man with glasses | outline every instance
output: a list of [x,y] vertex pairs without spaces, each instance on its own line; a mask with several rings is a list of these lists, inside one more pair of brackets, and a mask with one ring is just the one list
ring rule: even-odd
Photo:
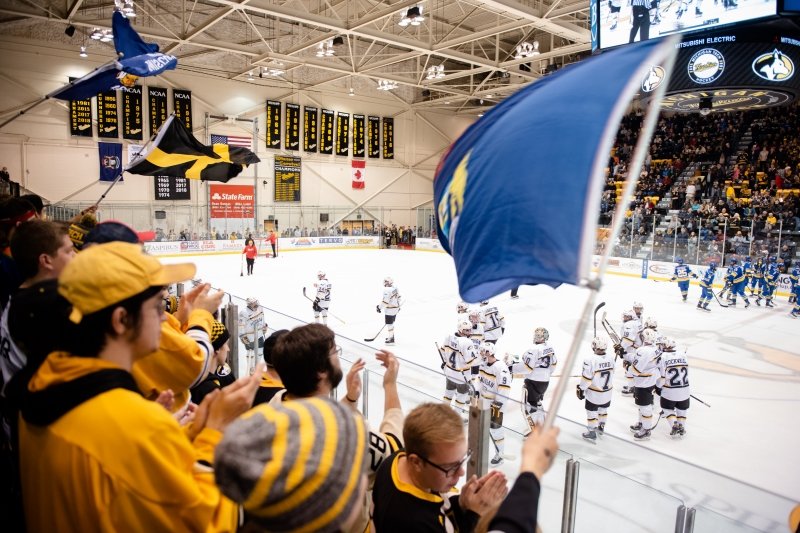
[[499,504],[506,495],[506,479],[503,473],[492,471],[479,479],[474,476],[467,480],[459,494],[450,492],[465,473],[465,466],[471,455],[460,416],[448,406],[440,403],[427,403],[417,407],[408,414],[403,430],[404,449],[383,462],[376,475],[373,491],[373,521],[376,531],[410,531],[419,532],[472,531],[480,516]]

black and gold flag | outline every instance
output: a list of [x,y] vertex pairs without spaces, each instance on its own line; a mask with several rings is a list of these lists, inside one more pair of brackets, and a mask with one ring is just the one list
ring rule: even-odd
[[174,115],[171,115],[163,125],[156,138],[144,154],[132,162],[125,170],[133,174],[178,177],[208,181],[219,181],[226,182],[240,173],[243,167],[261,161],[251,150],[242,147],[219,144],[206,146],[199,142]]

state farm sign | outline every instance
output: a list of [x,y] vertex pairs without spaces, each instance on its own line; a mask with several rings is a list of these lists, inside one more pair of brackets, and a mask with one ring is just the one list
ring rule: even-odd
[[210,198],[211,218],[254,218],[254,187],[251,185],[234,185],[212,184],[210,187]]

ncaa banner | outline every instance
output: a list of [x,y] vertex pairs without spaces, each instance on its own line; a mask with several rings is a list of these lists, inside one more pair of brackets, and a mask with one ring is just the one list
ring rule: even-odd
[[394,120],[390,117],[383,117],[383,159],[394,159]]
[[[92,108],[91,99],[87,99],[73,100],[69,100],[70,130],[70,136],[93,137],[92,124]],[[70,84],[78,78],[69,77]]]
[[266,103],[266,147],[273,149],[281,149],[281,102],[268,100]]
[[333,131],[334,113],[332,110],[322,109],[321,122],[320,154],[333,154],[334,139],[333,141]]
[[100,170],[99,181],[115,181],[118,176],[121,176],[123,167],[121,163],[122,159],[122,143],[111,143],[99,142],[98,146]]
[[113,90],[99,92],[97,96],[96,106],[98,129],[98,136],[102,138],[118,138],[119,129],[118,125],[117,102],[117,93]]
[[352,137],[353,151],[353,157],[363,158],[365,155],[365,116],[360,114],[353,114],[353,133]]
[[253,218],[255,213],[254,194],[254,187],[251,185],[234,185],[210,184],[209,190],[210,200],[210,218]]
[[148,87],[149,118],[150,134],[155,135],[159,128],[167,120],[167,89],[158,87]]
[[286,133],[285,149],[294,151],[299,150],[299,130],[300,110],[300,106],[296,104],[286,103]]
[[317,119],[318,111],[316,107],[310,107],[306,106],[304,109],[304,152],[317,152],[318,148],[318,124]]
[[336,143],[336,155],[341,156],[345,156],[349,155],[349,137],[350,115],[347,113],[343,113],[339,112],[336,118],[336,128],[337,132]]
[[192,131],[192,112],[191,91],[185,90],[173,89],[173,107],[176,117],[185,125],[188,130]]
[[374,116],[368,116],[368,133],[369,145],[368,154],[369,158],[380,158],[380,117]]
[[135,86],[127,90],[122,92],[122,102],[123,118],[122,129],[123,139],[134,140],[142,140],[143,136],[143,119],[142,88],[139,86]]

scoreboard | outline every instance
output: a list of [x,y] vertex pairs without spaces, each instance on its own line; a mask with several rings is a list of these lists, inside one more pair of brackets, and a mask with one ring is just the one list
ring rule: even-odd
[[279,156],[275,155],[274,168],[275,175],[274,182],[275,186],[274,199],[275,202],[300,202],[301,198],[301,158],[292,156]]

